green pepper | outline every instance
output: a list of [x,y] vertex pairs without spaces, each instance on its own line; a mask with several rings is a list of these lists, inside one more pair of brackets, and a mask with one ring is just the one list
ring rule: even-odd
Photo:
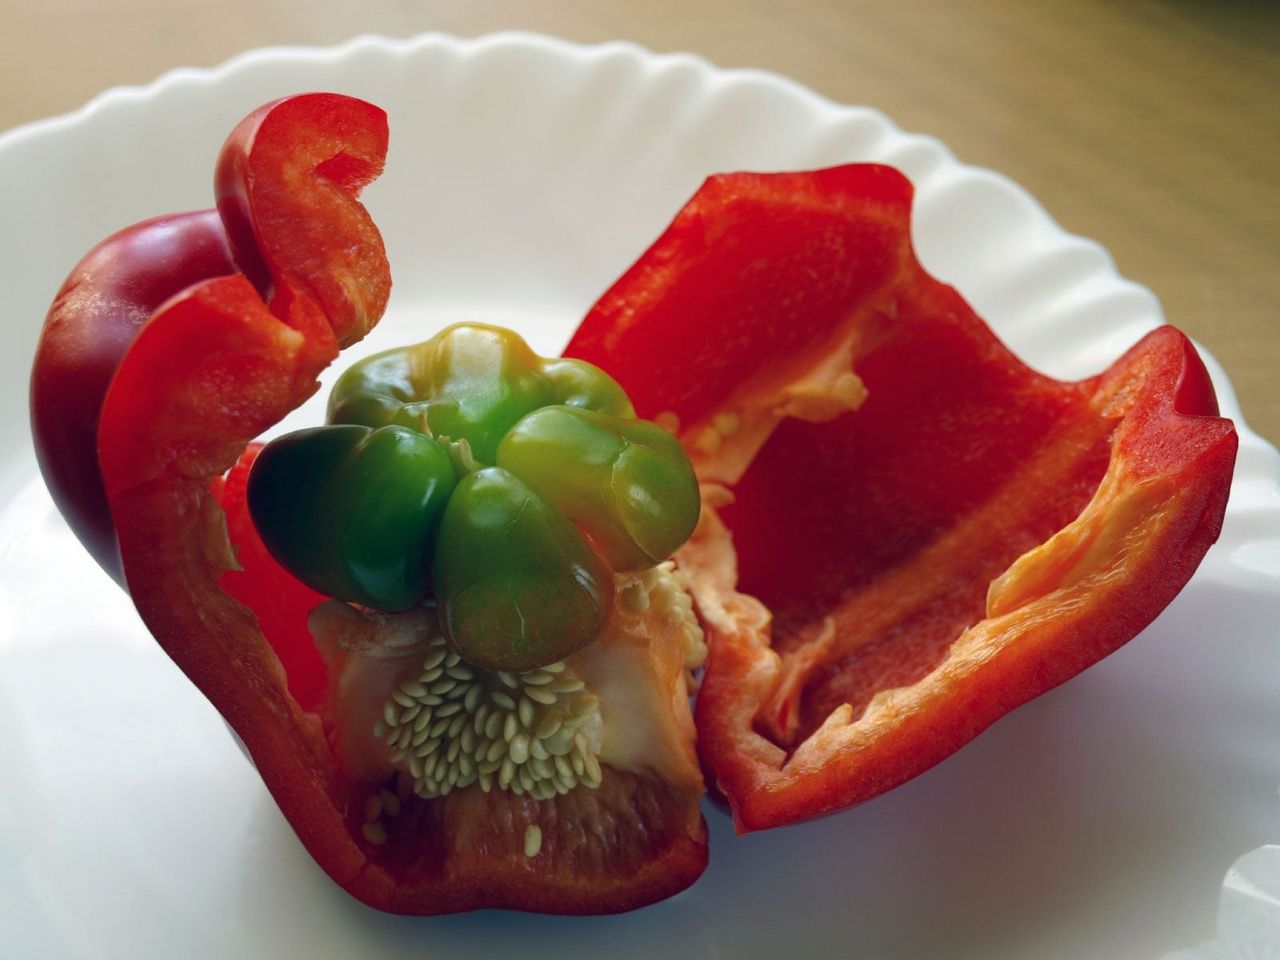
[[[642,570],[664,560],[691,534],[700,510],[696,477],[679,443],[655,425],[638,420],[622,387],[600,369],[579,360],[539,357],[513,332],[486,325],[455,325],[422,344],[378,354],[357,364],[340,377],[329,399],[329,425],[274,441],[260,455],[250,482],[249,508],[268,548],[280,563],[321,592],[380,609],[399,609],[434,595],[448,641],[462,658],[489,669],[527,670],[562,658],[598,636],[613,600],[613,572]],[[436,478],[427,493],[426,475]]]
[[384,610],[401,610],[421,601],[426,595],[436,530],[455,485],[455,472],[447,452],[435,440],[419,432],[394,425],[373,429],[355,424],[296,431],[266,445],[255,463],[247,488],[247,501],[256,526],[269,551],[304,583],[331,596]]
[[435,581],[446,639],[466,660],[489,669],[528,670],[559,660],[594,640],[603,624],[613,595],[613,577],[602,559],[590,549],[564,516],[513,474],[500,468],[487,468],[462,480],[445,510],[436,556]]

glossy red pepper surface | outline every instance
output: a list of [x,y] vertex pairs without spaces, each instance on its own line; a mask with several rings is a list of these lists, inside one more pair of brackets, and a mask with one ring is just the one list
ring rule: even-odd
[[1008,351],[955,291],[925,274],[909,242],[911,185],[889,167],[845,166],[811,174],[713,176],[651,248],[592,309],[565,352],[601,365],[628,390],[640,415],[671,424],[691,452],[708,504],[700,531],[678,557],[692,581],[712,649],[696,706],[699,752],[742,831],[776,826],[829,812],[877,795],[944,759],[1007,711],[1075,675],[1143,630],[1185,584],[1220,530],[1237,446],[1233,425],[1220,417],[1208,375],[1188,339],[1171,327],[1156,329],[1100,375],[1073,384],[1036,374]]

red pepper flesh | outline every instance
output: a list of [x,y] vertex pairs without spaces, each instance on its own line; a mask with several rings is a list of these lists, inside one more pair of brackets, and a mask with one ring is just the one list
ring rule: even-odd
[[661,237],[592,309],[565,353],[605,368],[628,390],[640,415],[677,425],[713,506],[679,557],[708,630],[710,656],[696,705],[699,750],[709,777],[728,799],[739,831],[757,830],[824,814],[877,795],[941,761],[1006,712],[1080,672],[1143,630],[1185,584],[1221,528],[1237,443],[1232,423],[1220,417],[1207,373],[1187,338],[1169,326],[1156,329],[1101,375],[1074,384],[1049,379],[1017,361],[955,291],[924,273],[910,247],[911,184],[890,168],[853,165],[807,174],[713,176]]

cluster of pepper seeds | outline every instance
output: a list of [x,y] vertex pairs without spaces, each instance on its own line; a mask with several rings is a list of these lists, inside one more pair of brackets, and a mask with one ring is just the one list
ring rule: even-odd
[[486,793],[496,787],[540,800],[567,793],[579,785],[597,788],[603,779],[596,748],[600,723],[599,700],[562,661],[528,672],[488,671],[464,662],[447,647],[443,635],[431,638],[420,672],[400,684],[389,698],[374,733],[392,748],[392,761],[411,775],[416,795],[431,799],[477,783]]

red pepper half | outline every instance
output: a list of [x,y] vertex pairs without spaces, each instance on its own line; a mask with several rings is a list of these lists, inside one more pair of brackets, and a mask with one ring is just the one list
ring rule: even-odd
[[[466,791],[406,805],[377,842],[369,838],[366,805],[381,784],[364,783],[338,760],[326,707],[333,683],[306,630],[306,612],[320,599],[277,565],[262,547],[244,505],[245,480],[256,451],[249,442],[313,394],[321,370],[381,318],[391,284],[382,241],[356,195],[381,172],[387,145],[386,117],[377,107],[346,97],[318,94],[288,98],[258,109],[231,133],[216,168],[218,209],[142,223],[104,242],[74,272],[50,313],[33,372],[33,426],[46,478],[84,542],[110,571],[120,559],[129,592],[154,637],[235,729],[283,813],[318,864],[352,895],[383,910],[429,915],[490,906],[573,914],[626,910],[667,896],[691,884],[706,866],[706,831],[698,808],[702,787],[677,789],[650,777],[609,770],[598,787],[543,801],[501,792]],[[530,848],[527,828],[540,824],[541,844]]]
[[624,385],[640,415],[670,425],[687,446],[705,490],[700,533],[678,554],[709,632],[710,656],[696,706],[699,753],[743,832],[790,823],[874,797],[945,758],[1009,710],[1064,681],[1122,645],[1150,623],[1185,584],[1220,531],[1238,441],[1231,422],[1220,418],[1206,370],[1185,336],[1168,326],[1153,331],[1102,374],[1074,384],[1049,379],[1016,360],[954,290],[926,275],[913,254],[909,234],[911,187],[899,173],[881,166],[845,166],[811,173],[712,177],[656,242],[592,309],[565,353],[598,364]]

